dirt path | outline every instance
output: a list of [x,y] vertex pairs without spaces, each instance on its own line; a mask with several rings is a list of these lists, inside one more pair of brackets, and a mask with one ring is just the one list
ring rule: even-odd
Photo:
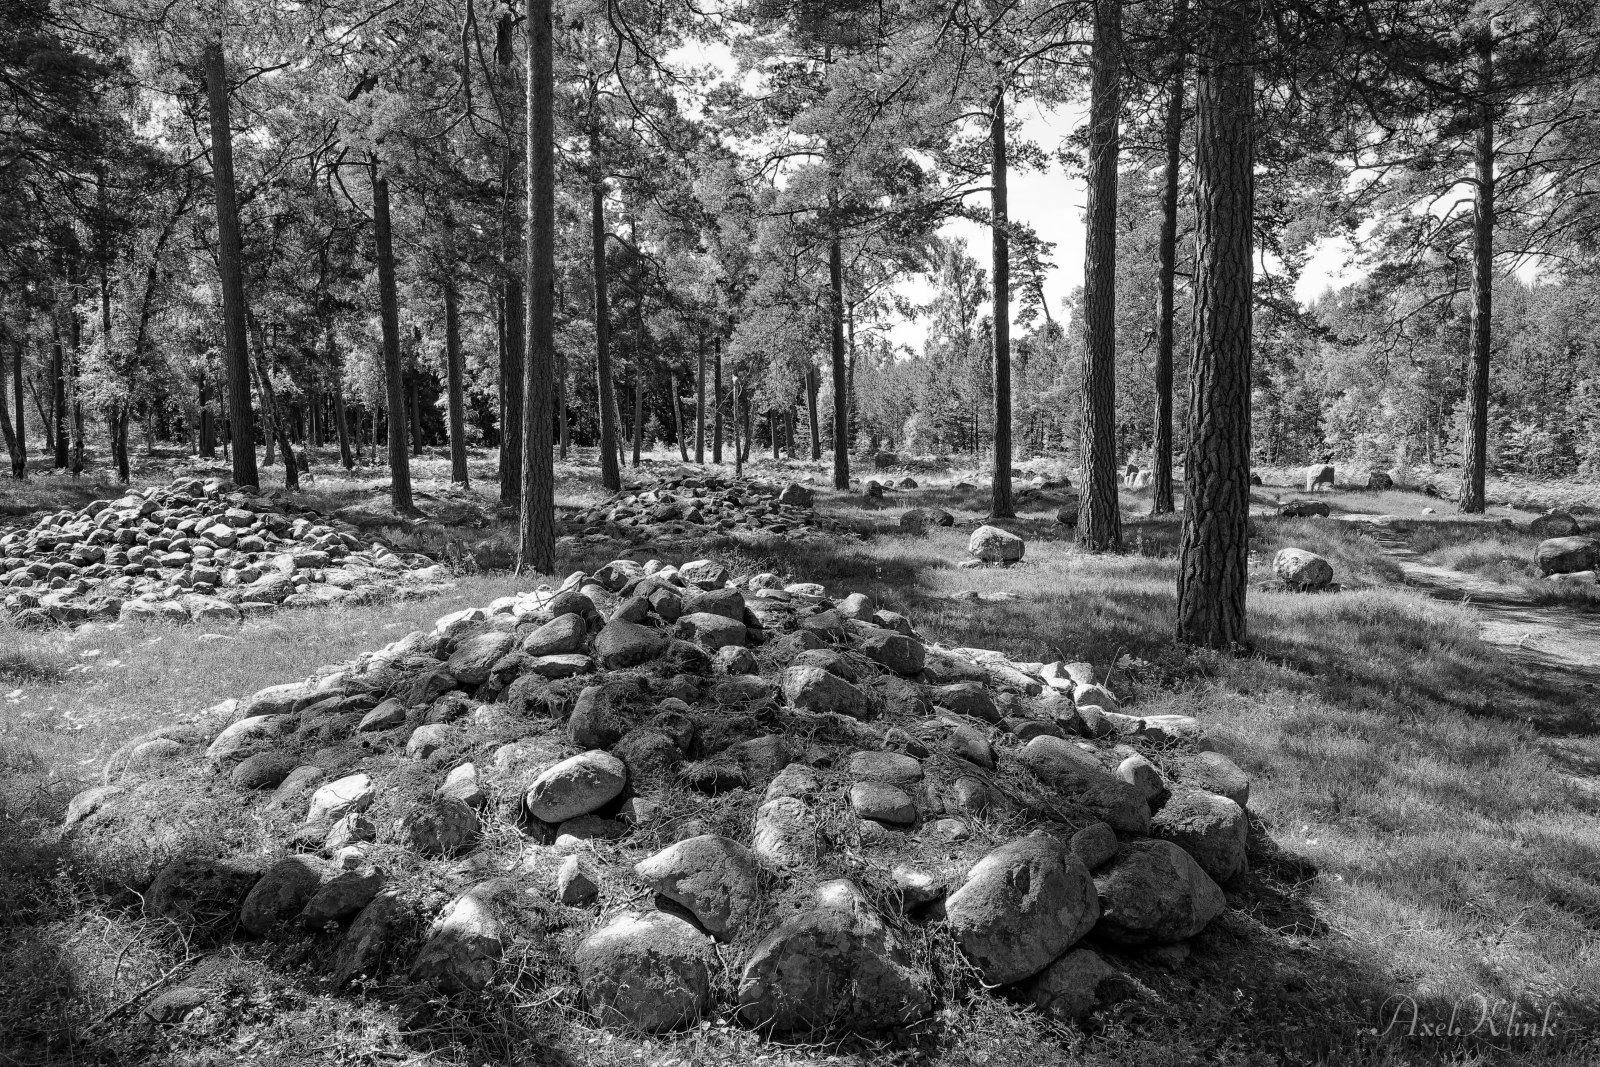
[[1574,790],[1600,800],[1600,749],[1596,745],[1597,724],[1593,708],[1600,685],[1600,616],[1557,605],[1537,604],[1523,589],[1458,570],[1423,563],[1391,516],[1354,515],[1341,517],[1354,522],[1400,567],[1407,582],[1435,599],[1466,604],[1477,616],[1480,639],[1501,649],[1532,688],[1528,699],[1509,711],[1533,725],[1540,735],[1539,746]]
[[1405,535],[1387,515],[1351,515],[1344,518],[1361,526],[1400,567],[1407,582],[1437,599],[1467,603],[1478,615],[1480,636],[1523,664],[1542,673],[1560,670],[1565,686],[1585,683],[1600,684],[1600,616],[1556,605],[1537,604],[1522,588],[1453,569],[1422,563]]

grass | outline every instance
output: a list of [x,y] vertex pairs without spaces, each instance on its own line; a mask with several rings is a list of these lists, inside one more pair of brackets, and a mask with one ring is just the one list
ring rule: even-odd
[[[1132,956],[1118,958],[1140,991],[1084,1028],[1056,1028],[1000,997],[953,1000],[937,1028],[897,1045],[858,1039],[818,1048],[776,1044],[722,1022],[660,1041],[602,1031],[554,992],[564,979],[532,960],[538,988],[511,983],[483,1005],[433,1004],[427,1052],[399,1036],[412,1009],[376,991],[333,1000],[286,956],[246,942],[228,950],[232,985],[216,1009],[142,1047],[126,1015],[84,1030],[190,954],[182,944],[60,867],[50,831],[65,803],[127,741],[179,715],[360,653],[463,605],[484,603],[516,586],[504,573],[469,578],[442,600],[287,612],[216,639],[191,628],[91,628],[74,634],[0,631],[0,792],[6,816],[0,820],[0,1049],[27,1048],[30,1063],[71,1063],[109,1057],[177,1063],[232,1062],[228,1041],[243,1041],[265,1062],[522,1062],[568,1064],[916,1063],[950,1067],[981,1064],[1595,1063],[1600,1028],[1600,800],[1567,780],[1600,772],[1600,740],[1589,691],[1530,674],[1476,638],[1471,612],[1401,587],[1395,564],[1355,528],[1322,520],[1258,520],[1252,579],[1269,579],[1272,553],[1289,543],[1327,556],[1346,590],[1319,596],[1253,591],[1249,607],[1255,655],[1229,659],[1173,645],[1176,521],[1141,518],[1148,500],[1125,497],[1125,555],[1085,555],[1054,520],[1051,498],[1006,524],[1030,539],[1026,564],[1007,569],[957,567],[987,494],[949,489],[950,475],[917,473],[928,489],[895,493],[883,504],[824,491],[818,506],[857,527],[887,531],[903,508],[937,502],[966,526],[848,543],[757,541],[716,553],[738,569],[769,569],[824,583],[831,594],[863,590],[943,644],[997,648],[1020,660],[1089,659],[1138,712],[1195,714],[1252,778],[1252,874],[1230,892],[1233,909],[1200,938],[1190,959],[1172,971]],[[1552,1013],[1556,1031],[1544,1037],[1414,1036],[1387,1026],[1408,997],[1423,1021],[1444,1021],[1455,1005],[1476,1021],[1477,998]],[[1423,557],[1466,561],[1516,543],[1487,524],[1407,523]],[[1327,496],[1350,512],[1397,512],[1389,493]],[[591,472],[574,466],[561,490],[572,501],[596,499]],[[327,480],[317,491],[333,507],[365,490]]]

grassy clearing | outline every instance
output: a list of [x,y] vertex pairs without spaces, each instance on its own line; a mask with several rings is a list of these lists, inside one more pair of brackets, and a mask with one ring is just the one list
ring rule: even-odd
[[[863,1040],[813,1047],[774,1044],[724,1022],[658,1042],[601,1030],[555,992],[565,979],[536,961],[479,1009],[398,1000],[392,988],[333,1000],[287,951],[244,942],[226,953],[227,995],[216,1009],[154,1038],[131,1026],[131,1011],[91,1027],[187,956],[186,946],[57,866],[51,831],[66,800],[126,741],[173,717],[360,653],[461,605],[483,603],[514,586],[506,574],[469,578],[442,600],[289,613],[217,638],[190,629],[101,627],[73,634],[0,632],[0,881],[0,1049],[27,1049],[15,1062],[229,1063],[243,1054],[268,1063],[404,1062],[585,1064],[912,1063],[933,1065],[1374,1063],[1592,1064],[1600,1053],[1600,799],[1568,784],[1570,773],[1600,773],[1600,739],[1591,694],[1527,674],[1476,637],[1470,612],[1399,587],[1394,567],[1370,540],[1340,523],[1259,519],[1253,577],[1265,581],[1275,549],[1290,543],[1328,555],[1347,591],[1322,596],[1252,593],[1253,657],[1236,659],[1186,652],[1171,644],[1177,521],[1141,519],[1147,500],[1125,498],[1127,554],[1097,557],[1078,552],[1047,501],[1007,525],[1030,539],[1027,564],[1012,569],[959,569],[968,535],[987,507],[986,493],[933,486],[877,503],[824,491],[819,506],[859,527],[887,530],[905,507],[937,502],[967,527],[836,544],[756,542],[720,553],[730,564],[824,582],[830,592],[867,591],[945,644],[998,648],[1019,659],[1088,659],[1138,711],[1196,714],[1253,778],[1252,874],[1232,892],[1234,906],[1174,971],[1134,957],[1118,957],[1143,992],[1082,1028],[1057,1029],[998,997],[952,1002],[935,1030],[894,1045]],[[1542,1037],[1408,1036],[1408,1002],[1422,1023],[1443,1023],[1458,1006],[1464,1031],[1478,1021],[1478,999],[1552,1017],[1554,1031]],[[1407,527],[1431,553],[1500,536],[1480,521],[1431,533],[1420,521]],[[592,470],[574,469],[563,492],[594,495]],[[322,487],[330,504],[357,487]],[[1329,499],[1376,514],[1352,494]]]

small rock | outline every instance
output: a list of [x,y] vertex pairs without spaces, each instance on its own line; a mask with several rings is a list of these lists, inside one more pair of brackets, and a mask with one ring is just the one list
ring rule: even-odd
[[592,867],[576,855],[569,855],[562,862],[557,872],[556,898],[559,903],[573,907],[584,907],[594,902],[600,896],[599,877]]
[[859,817],[898,826],[908,826],[915,823],[917,814],[915,803],[905,791],[897,787],[880,782],[867,781],[854,783],[849,789],[849,798],[852,808]]
[[527,793],[526,806],[533,817],[547,823],[559,823],[579,815],[587,814],[603,807],[621,794],[627,782],[625,765],[616,757],[600,750],[592,750],[561,761],[538,776]]
[[1028,983],[1022,991],[1024,997],[1049,1017],[1062,1022],[1076,1021],[1090,1014],[1101,1000],[1102,989],[1118,975],[1098,954],[1088,949],[1075,949],[1066,953]]
[[687,908],[707,931],[719,938],[735,937],[751,921],[759,906],[758,860],[747,848],[729,838],[707,834],[681,841],[636,864],[635,873],[657,892]]

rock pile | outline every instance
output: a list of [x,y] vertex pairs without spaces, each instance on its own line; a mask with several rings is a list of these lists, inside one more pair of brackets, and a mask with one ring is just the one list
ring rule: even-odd
[[1123,954],[1190,940],[1227,908],[1221,883],[1245,871],[1247,780],[1188,717],[1128,715],[1087,663],[1016,662],[995,651],[941,647],[861,593],[832,600],[819,586],[761,574],[736,577],[710,559],[674,566],[617,559],[594,573],[450,614],[378,651],[212,709],[188,724],[142,739],[68,809],[66,838],[84,860],[137,853],[118,877],[143,893],[146,912],[181,925],[199,944],[246,936],[306,943],[336,981],[402,971],[410,981],[469,996],[499,981],[502,960],[551,960],[548,985],[604,1025],[653,1032],[687,1026],[714,1015],[781,1033],[882,1029],[927,1020],[951,988],[934,980],[934,952],[961,952],[985,985],[1004,987],[1059,1019],[1081,1016],[1115,991]]
[[228,481],[180,479],[170,485],[93,502],[76,511],[47,515],[32,526],[0,534],[0,603],[18,625],[76,624],[94,619],[169,619],[175,621],[229,621],[254,612],[338,602],[363,602],[387,595],[437,592],[446,577],[445,569],[423,555],[396,552],[382,543],[363,539],[354,527],[305,508],[234,488]]
[[782,485],[762,479],[736,479],[709,474],[672,479],[626,489],[597,507],[579,513],[568,520],[569,533],[562,539],[569,544],[631,543],[654,546],[698,546],[709,537],[777,536],[789,540],[853,536],[841,524],[818,515],[813,509],[813,490],[795,481]]

